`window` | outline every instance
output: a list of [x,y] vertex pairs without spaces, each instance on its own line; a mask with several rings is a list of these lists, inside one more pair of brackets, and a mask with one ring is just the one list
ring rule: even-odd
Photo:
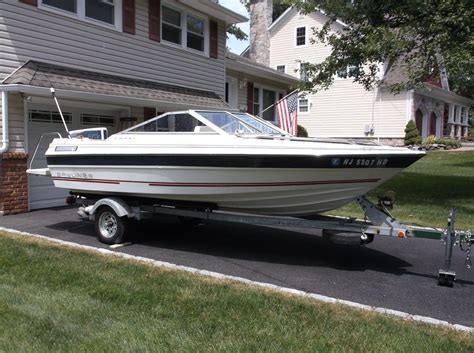
[[[58,123],[62,123],[62,120],[60,115],[59,112],[46,111],[40,110],[30,110],[29,113],[29,121],[34,122]],[[66,123],[71,123],[72,121],[72,114],[67,112],[63,112],[63,116]]]
[[263,119],[270,121],[274,121],[275,117],[275,106],[274,104],[276,99],[276,95],[275,91],[271,91],[266,89],[263,89],[263,109],[268,109],[263,112]]
[[253,98],[253,113],[254,115],[258,115],[260,112],[261,111],[260,106],[260,89],[255,87],[254,89]]
[[299,112],[302,113],[309,112],[309,102],[308,98],[300,98],[299,101]]
[[173,43],[181,46],[202,52],[206,52],[207,23],[205,20],[185,11],[163,5],[162,8],[162,39],[167,42]]
[[100,126],[114,126],[115,124],[115,119],[113,116],[109,116],[90,114],[81,114],[81,124],[85,125]]
[[187,15],[187,47],[201,51],[204,51],[204,21],[198,18],[191,15]]
[[112,26],[120,30],[121,28],[121,18],[122,0],[40,0],[40,8],[59,12],[73,16],[83,20],[89,20],[95,23],[99,23],[108,26]]
[[162,39],[176,44],[181,44],[182,37],[181,22],[181,14],[179,11],[163,6],[162,11],[163,15],[162,16]]
[[43,0],[42,3],[49,6],[55,7],[62,10],[74,13],[77,13],[77,7],[76,0]]
[[309,65],[309,63],[300,63],[300,70],[299,68],[300,74],[300,80],[304,81],[308,81]]
[[285,65],[278,65],[276,68],[276,70],[280,72],[285,73],[286,69]]
[[115,23],[114,4],[114,0],[86,0],[85,5],[85,17],[108,23],[113,25]]
[[305,46],[306,44],[306,27],[300,27],[296,28],[296,46]]

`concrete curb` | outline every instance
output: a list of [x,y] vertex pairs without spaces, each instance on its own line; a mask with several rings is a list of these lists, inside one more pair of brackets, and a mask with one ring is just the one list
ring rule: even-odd
[[317,294],[279,286],[267,283],[258,282],[243,278],[195,268],[173,264],[144,257],[131,255],[106,249],[92,247],[35,234],[23,232],[8,228],[0,227],[0,231],[8,232],[20,236],[32,237],[65,246],[71,248],[86,250],[100,254],[120,258],[137,261],[161,268],[172,269],[214,278],[223,280],[227,280],[252,285],[282,293],[290,294],[313,299],[324,303],[339,304],[353,308],[387,315],[400,318],[407,321],[413,321],[426,323],[432,325],[440,326],[459,331],[474,333],[474,327],[470,327],[457,324],[452,324],[446,321],[418,315],[414,315],[407,313],[395,310],[367,305]]

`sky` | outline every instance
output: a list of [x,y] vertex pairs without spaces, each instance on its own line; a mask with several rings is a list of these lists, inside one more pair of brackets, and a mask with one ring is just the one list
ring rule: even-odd
[[[232,10],[249,18],[249,15],[244,5],[238,0],[219,0],[219,4]],[[227,41],[227,46],[233,53],[240,54],[248,45],[248,41],[241,41],[237,40],[234,36],[230,35]],[[249,22],[245,22],[247,23],[238,24],[238,27],[242,29],[245,33],[249,34]]]

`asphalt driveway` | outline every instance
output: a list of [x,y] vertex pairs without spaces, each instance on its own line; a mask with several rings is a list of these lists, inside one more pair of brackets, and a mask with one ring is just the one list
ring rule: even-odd
[[[349,248],[328,244],[321,239],[319,230],[294,230],[214,222],[195,228],[189,228],[178,223],[175,218],[161,216],[152,221],[141,222],[134,230],[133,245],[114,250],[130,254],[250,279],[370,305],[382,307],[435,318],[453,323],[474,327],[472,300],[474,296],[474,271],[464,269],[464,255],[455,247],[453,264],[458,278],[453,288],[437,286],[437,272],[443,263],[444,249],[437,240],[415,239],[379,238],[365,247]],[[92,223],[80,220],[77,216],[75,208],[55,208],[18,215],[0,217],[0,226],[38,234],[91,246],[108,248],[96,240]]]

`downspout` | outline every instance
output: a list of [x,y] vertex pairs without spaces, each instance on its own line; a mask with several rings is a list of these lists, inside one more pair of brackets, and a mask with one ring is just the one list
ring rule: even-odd
[[0,154],[4,153],[8,150],[9,146],[8,121],[8,92],[4,91],[1,92],[2,104],[2,144],[0,148]]

